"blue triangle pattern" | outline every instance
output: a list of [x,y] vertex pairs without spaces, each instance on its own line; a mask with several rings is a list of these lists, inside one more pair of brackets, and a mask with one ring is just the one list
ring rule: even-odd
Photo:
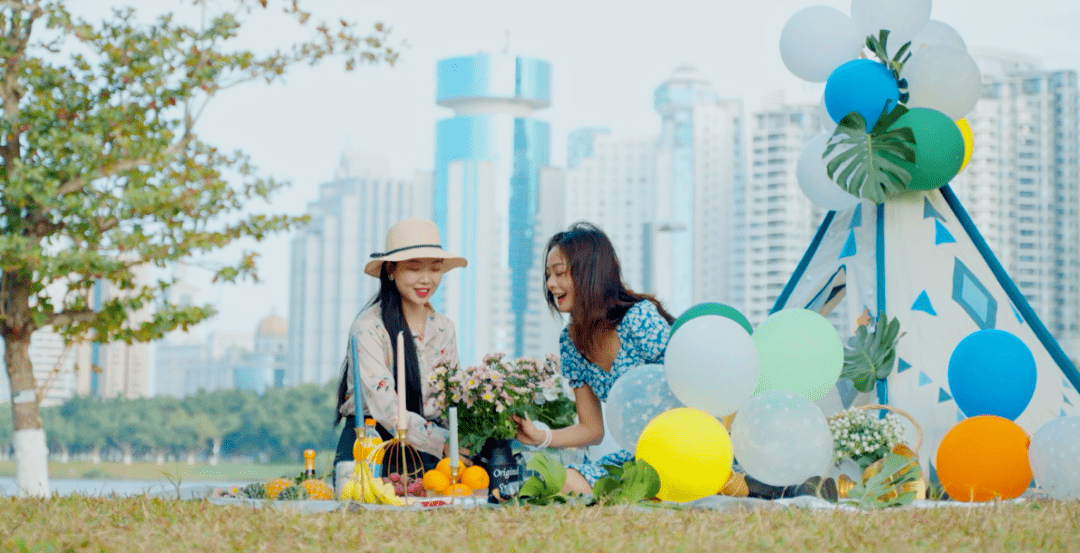
[[919,376],[919,386],[921,386],[932,383],[932,381],[925,372],[920,371]]
[[1063,386],[1067,388],[1071,388],[1071,384],[1067,379],[1063,378]]
[[1064,409],[1061,409],[1060,414],[1061,417],[1063,417],[1067,416],[1066,411],[1065,413]]
[[1024,320],[1023,319],[1016,308],[1010,302],[1010,307],[1015,316],[1020,324],[1024,324]]
[[955,239],[952,235],[940,221],[935,220],[935,245],[939,245],[945,243],[955,243]]
[[839,256],[840,259],[851,256],[855,255],[857,250],[855,238],[853,229],[851,230],[842,251]]
[[928,197],[924,196],[924,213],[923,218],[934,218],[941,221],[946,221],[944,217],[933,207]]
[[903,372],[913,366],[901,358],[899,358],[897,371],[898,373]]
[[1065,403],[1071,406],[1073,405],[1069,399],[1063,393],[1063,399]]
[[962,412],[963,411],[958,410],[957,413],[956,422],[960,422],[964,420],[966,418]]
[[911,308],[913,310],[923,311],[932,315],[936,316],[936,312],[933,308],[925,290],[924,289],[919,295]]
[[849,229],[853,229],[856,227],[862,226],[861,208],[862,206],[861,202],[856,205],[855,209],[852,214],[851,219],[849,226]]
[[939,403],[951,400],[953,399],[951,395],[944,390],[943,388],[939,388],[939,400],[938,398]]

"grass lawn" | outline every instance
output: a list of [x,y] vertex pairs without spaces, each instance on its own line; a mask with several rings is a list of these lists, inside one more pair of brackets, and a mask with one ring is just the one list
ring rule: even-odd
[[574,506],[416,511],[366,511],[311,514],[284,510],[212,505],[204,501],[161,500],[144,497],[110,499],[69,496],[47,500],[0,498],[0,551],[96,552],[101,551],[303,552],[346,551],[458,552],[463,551],[610,551],[614,552],[735,551],[955,552],[1072,551],[1080,550],[1080,502],[1037,501],[928,509],[897,509],[858,513],[789,509],[764,509],[730,512],[690,509]]
[[[49,474],[51,479],[77,478],[86,479],[120,479],[165,481],[170,478],[185,481],[254,481],[267,480],[282,476],[297,476],[303,469],[302,464],[251,464],[223,463],[213,466],[202,464],[189,465],[185,462],[167,462],[162,465],[154,463],[134,463],[130,466],[119,463],[104,462],[97,464],[81,461],[72,461],[67,463],[49,462]],[[15,476],[14,462],[0,462],[0,476]]]

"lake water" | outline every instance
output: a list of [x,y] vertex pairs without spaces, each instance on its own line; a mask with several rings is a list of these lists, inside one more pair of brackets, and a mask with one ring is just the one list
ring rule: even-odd
[[[85,496],[104,497],[115,495],[119,496],[152,495],[165,495],[171,497],[176,497],[177,488],[174,484],[166,480],[80,479],[50,479],[50,488],[53,493],[62,496],[77,494]],[[180,487],[180,498],[202,498],[215,487],[228,487],[247,484],[251,481],[240,482],[198,481],[182,481]],[[0,477],[0,496],[13,496],[16,492],[15,477]]]

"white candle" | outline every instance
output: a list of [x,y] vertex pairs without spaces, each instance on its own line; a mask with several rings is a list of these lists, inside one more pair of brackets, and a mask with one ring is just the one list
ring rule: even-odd
[[405,369],[404,338],[403,332],[399,332],[397,339],[397,382],[398,404],[398,420],[397,425],[398,429],[406,429],[407,412],[406,407],[405,390],[406,386]]
[[449,443],[450,467],[459,467],[459,453],[457,419],[457,407],[449,407]]

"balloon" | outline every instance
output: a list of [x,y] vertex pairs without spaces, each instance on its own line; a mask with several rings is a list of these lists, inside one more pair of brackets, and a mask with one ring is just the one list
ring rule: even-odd
[[962,137],[964,141],[964,156],[961,165],[960,172],[966,167],[970,160],[973,152],[973,134],[970,126],[966,118],[962,118],[956,121],[957,127],[960,129]]
[[664,365],[667,382],[675,396],[686,406],[705,411],[717,417],[734,412],[750,398],[758,381],[758,355],[752,338],[739,323],[729,318],[716,315],[702,315],[686,321],[671,336],[666,350]]
[[831,136],[836,131],[837,124],[831,117],[828,112],[825,101],[824,95],[822,95],[818,105],[818,112],[819,124],[823,132],[825,132]]
[[780,40],[780,53],[785,66],[796,76],[804,80],[814,82],[824,82],[835,68],[845,62],[859,57],[865,38],[860,35],[855,25],[848,15],[837,9],[825,6],[810,6],[795,13],[787,22],[781,31]]
[[[952,27],[940,21],[931,19],[911,40],[910,53],[928,46],[948,46],[967,51],[966,44],[958,32]],[[896,52],[903,43],[894,44],[890,40],[890,53]]]
[[807,478],[825,474],[831,462],[833,451],[832,435],[825,417],[818,406],[800,394],[782,390],[771,390],[756,396],[740,409],[732,422],[731,437],[735,458],[747,474],[764,483],[775,486],[785,486],[803,483]]
[[675,397],[667,383],[662,365],[648,364],[633,367],[619,377],[611,387],[607,396],[606,429],[623,449],[633,451],[644,427],[656,416],[671,409],[683,407],[682,403]]
[[912,175],[907,188],[914,190],[932,190],[947,184],[958,172],[963,161],[964,147],[962,134],[956,124],[948,117],[940,112],[927,108],[913,108],[896,120],[890,128],[910,127],[916,139],[914,164],[901,160],[897,160],[898,164],[907,169]]
[[899,46],[909,41],[920,32],[929,21],[931,9],[931,0],[851,0],[850,14],[862,37],[872,35],[877,38],[880,30],[885,29],[890,31],[887,43]]
[[[799,185],[803,192],[813,204],[826,209],[840,211],[852,208],[860,203],[860,198],[848,192],[829,178],[827,171],[828,160],[821,158],[832,132],[820,134],[811,139],[804,147],[797,161],[796,168],[796,174]],[[839,147],[833,155],[840,153]]]
[[899,100],[899,91],[897,82],[892,73],[884,64],[866,59],[857,59],[845,63],[832,72],[827,81],[824,94],[827,110],[832,120],[838,123],[851,112],[858,112],[866,121],[866,133],[871,131],[884,109],[891,111]]
[[938,448],[935,465],[939,482],[954,501],[984,501],[1015,498],[1022,494],[1033,479],[1028,460],[1029,437],[1015,422],[993,415],[981,415],[961,421],[945,434]]
[[1038,485],[1055,499],[1080,499],[1080,416],[1068,416],[1054,419],[1044,425],[1032,436],[1028,456],[1032,472]]
[[1024,412],[1032,398],[1036,387],[1037,372],[1035,360],[1028,346],[1019,338],[1009,332],[993,329],[983,329],[970,334],[960,341],[953,350],[948,363],[948,381],[950,390],[957,405],[966,416],[993,415],[1014,420]]
[[746,317],[733,307],[718,303],[704,303],[693,306],[677,318],[672,324],[670,333],[674,334],[680,326],[689,320],[702,315],[717,315],[729,318],[737,322],[746,330],[748,334],[752,334],[752,327]]
[[655,468],[660,477],[661,487],[657,497],[662,500],[683,502],[690,501],[718,493],[730,475],[732,463],[732,445],[728,433],[716,418],[702,411],[688,408],[677,408],[658,415],[643,430],[637,444],[635,456]]
[[953,120],[959,119],[967,115],[975,105],[982,93],[982,80],[980,70],[974,59],[965,51],[955,47],[942,45],[931,45],[917,50],[905,64],[900,77],[907,80],[910,97],[907,103],[908,108],[923,107],[939,110]]
[[781,310],[769,316],[756,328],[752,338],[757,350],[759,362],[759,377],[756,393],[772,390],[789,390],[811,400],[821,399],[835,385],[843,365],[844,352],[842,343],[836,330],[826,318],[813,311],[798,308]]

